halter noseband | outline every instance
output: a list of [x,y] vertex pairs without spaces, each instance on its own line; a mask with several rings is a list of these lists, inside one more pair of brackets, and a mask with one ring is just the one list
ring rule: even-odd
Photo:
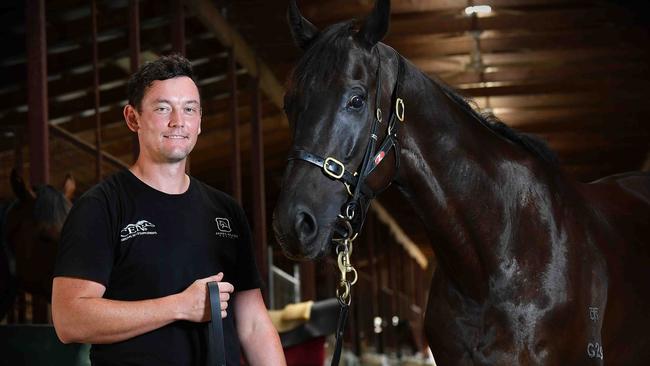
[[[370,131],[370,137],[359,171],[352,173],[347,170],[341,161],[331,156],[325,158],[302,149],[296,149],[289,155],[288,160],[302,160],[319,167],[327,177],[342,182],[345,186],[350,198],[343,207],[344,216],[342,218],[350,224],[362,199],[370,201],[380,192],[374,192],[366,183],[368,176],[374,171],[391,149],[394,149],[395,157],[395,172],[386,189],[397,175],[399,168],[399,148],[397,136],[400,125],[397,121],[404,122],[405,109],[403,100],[400,96],[404,71],[404,62],[402,57],[396,52],[398,60],[398,72],[391,96],[391,106],[386,136],[381,144],[376,148],[378,138],[377,133],[378,127],[382,122],[382,114],[380,105],[381,93],[381,58],[377,47],[377,60],[375,105],[376,111]],[[355,228],[348,224],[348,238],[353,237],[359,232],[363,223],[363,218]]]

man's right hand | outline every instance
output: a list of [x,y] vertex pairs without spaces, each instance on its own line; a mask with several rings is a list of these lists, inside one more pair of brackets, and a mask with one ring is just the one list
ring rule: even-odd
[[221,282],[223,275],[221,272],[216,275],[205,278],[199,279],[192,283],[189,287],[179,294],[181,299],[183,318],[188,321],[199,322],[209,321],[211,319],[210,312],[210,306],[208,292],[207,283],[217,281],[219,286],[221,313],[221,317],[226,318],[228,303],[231,294],[234,290],[233,284],[226,282]]

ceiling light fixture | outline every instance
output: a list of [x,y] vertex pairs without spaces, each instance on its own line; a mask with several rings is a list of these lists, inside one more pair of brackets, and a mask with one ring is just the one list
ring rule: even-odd
[[491,6],[487,5],[478,5],[474,6],[470,6],[466,7],[464,11],[467,16],[472,16],[474,13],[478,16],[485,16],[491,13],[493,11],[492,10]]

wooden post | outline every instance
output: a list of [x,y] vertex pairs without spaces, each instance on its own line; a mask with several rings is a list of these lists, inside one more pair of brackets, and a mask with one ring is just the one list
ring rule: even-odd
[[17,126],[13,129],[14,133],[14,169],[23,177],[23,148],[24,142],[23,129]]
[[[388,268],[389,263],[384,263],[384,259],[388,257],[385,246],[387,246],[385,242],[380,243],[376,239],[372,245],[374,260],[373,269],[375,273],[375,284],[376,288],[373,300],[376,307],[376,311],[375,315],[384,319],[388,312],[387,308],[388,306],[384,293],[384,283],[383,274],[381,270],[383,264]],[[381,326],[385,329],[380,333],[376,335],[376,344],[378,353],[384,353],[385,347],[386,334],[385,327]],[[377,225],[376,215],[372,215],[373,219],[373,236],[376,238],[386,238],[381,231],[385,229],[383,225]],[[381,253],[382,246],[384,246],[384,253]]]
[[[49,183],[49,142],[48,119],[47,62],[47,51],[45,29],[45,5],[43,0],[28,0],[26,4],[26,17],[27,21],[26,28],[27,51],[28,113],[30,164],[30,183],[33,185]],[[42,299],[32,300],[32,323],[46,323],[48,318],[46,301]],[[25,321],[25,312],[19,299],[18,308],[22,313],[18,315],[20,321]]]
[[238,112],[238,108],[237,91],[238,87],[237,82],[237,66],[234,49],[230,48],[228,56],[228,62],[229,68],[228,75],[230,83],[231,105],[230,104],[231,120],[231,178],[231,192],[236,201],[241,205],[242,203],[241,183],[242,177],[241,166],[239,117]]
[[[263,148],[262,119],[260,87],[259,78],[251,78],[251,89],[252,98],[251,103],[251,132],[252,144],[251,148],[252,156],[252,178],[254,230],[255,250],[257,263],[260,273],[264,274],[268,273],[267,250],[266,217],[264,171],[264,155]],[[268,302],[268,291],[264,288],[263,293]]]
[[32,185],[49,183],[49,144],[48,121],[47,60],[45,25],[45,7],[44,0],[28,0],[26,4],[26,22],[27,58],[28,109],[30,180]]
[[316,273],[315,266],[313,261],[304,261],[300,263],[300,268],[301,300],[304,301],[311,300],[315,301],[317,299],[316,286],[315,287],[316,279]]
[[95,114],[95,126],[96,166],[96,181],[99,183],[102,179],[102,159],[101,146],[102,142],[101,133],[101,124],[100,101],[99,79],[98,58],[97,22],[97,7],[96,0],[92,0],[91,5],[92,37],[92,53],[93,75],[94,102]]
[[[172,20],[171,38],[172,40],[172,53],[176,53],[185,56],[186,52],[185,31],[185,13],[183,4],[183,0],[171,0]],[[189,154],[186,159],[185,171],[188,175],[191,169],[191,159]]]
[[171,5],[173,19],[172,20],[172,52],[180,54],[184,56],[186,54],[185,31],[185,15],[184,11],[183,0],[172,0]]
[[[129,39],[130,61],[130,70],[133,75],[140,67],[140,33],[139,10],[139,0],[129,0]],[[135,162],[139,155],[139,142],[137,133],[134,133],[132,141],[132,146],[133,162]]]

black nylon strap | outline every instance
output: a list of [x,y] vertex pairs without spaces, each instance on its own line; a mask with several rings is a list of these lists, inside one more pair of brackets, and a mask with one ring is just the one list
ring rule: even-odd
[[340,302],[340,311],[337,325],[336,342],[335,348],[333,353],[331,362],[331,366],[335,366],[339,364],[342,349],[344,333],[348,314],[349,306],[347,304]]
[[207,366],[226,366],[225,355],[224,336],[222,323],[218,282],[209,282],[207,284],[209,296],[211,315],[211,320],[209,324],[207,362]]

